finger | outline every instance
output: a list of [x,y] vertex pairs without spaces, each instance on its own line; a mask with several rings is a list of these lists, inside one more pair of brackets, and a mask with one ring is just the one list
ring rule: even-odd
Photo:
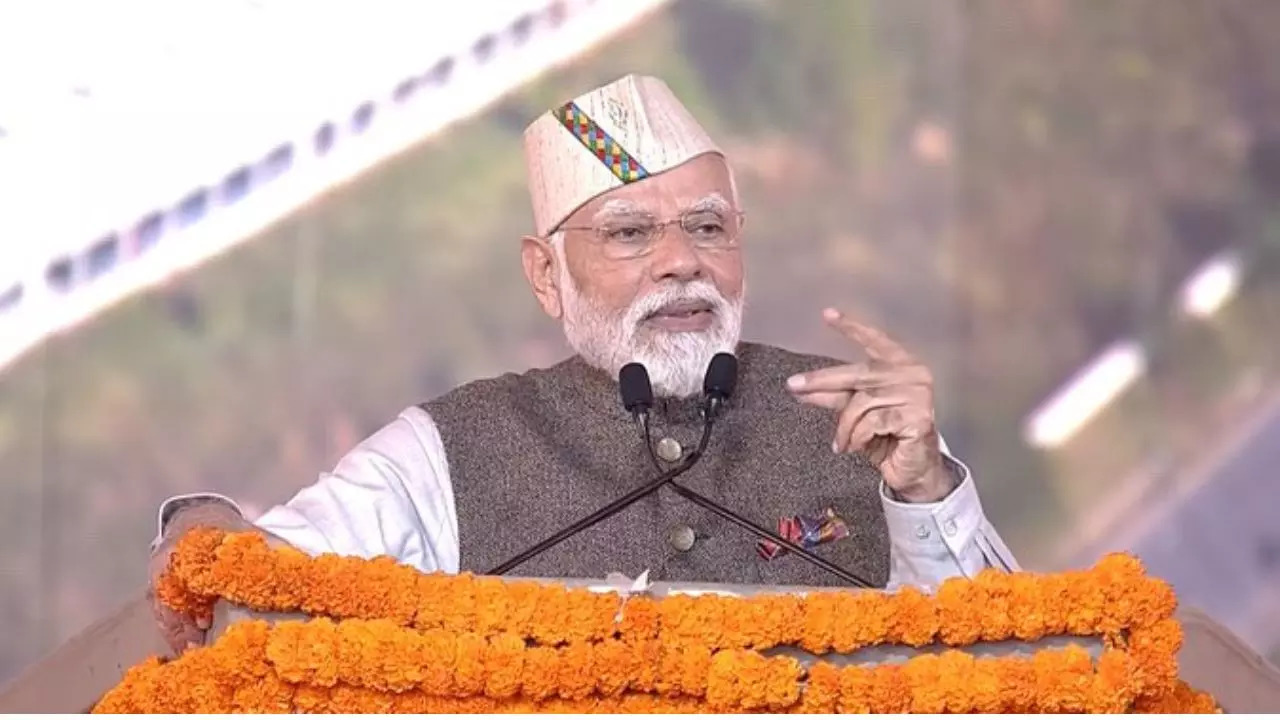
[[171,544],[163,544],[153,552],[149,558],[147,568],[149,583],[149,591],[154,591],[154,588],[159,584],[161,579],[169,571],[169,564],[172,557],[174,549]]
[[887,416],[897,411],[895,407],[869,412],[858,422],[848,434],[848,451],[862,453],[872,459],[869,451],[873,449],[873,442],[878,438],[883,438],[890,441],[895,438],[895,434],[887,429],[890,425],[890,420]]
[[897,439],[886,435],[876,435],[866,442],[861,453],[874,467],[882,468],[884,463],[890,456],[897,444]]
[[166,615],[161,624],[161,630],[167,644],[175,653],[180,654],[189,647],[203,645],[206,634],[187,619],[166,610]]
[[180,618],[176,627],[175,634],[181,639],[185,646],[198,645],[203,645],[206,633],[187,618]]
[[182,649],[188,649],[195,647],[203,646],[204,643],[205,633],[196,629],[190,625],[183,625],[176,633],[177,641]]
[[169,608],[156,603],[153,607],[153,614],[158,624],[166,634],[176,638],[186,635],[185,624],[182,617]]
[[831,392],[803,392],[795,393],[795,398],[803,403],[832,410],[838,412],[843,410],[848,404],[854,393],[847,391],[833,391]]
[[180,656],[186,648],[187,642],[178,628],[163,628],[162,633],[166,646],[172,653],[174,657]]
[[837,425],[833,449],[837,452],[862,449],[862,445],[854,446],[851,441],[855,434],[855,429],[861,426],[867,426],[871,432],[885,431],[890,416],[899,414],[895,409],[908,404],[912,399],[908,396],[901,394],[882,396],[874,396],[863,393],[857,393],[841,413]]
[[796,375],[788,379],[788,388],[794,393],[849,391],[877,389],[903,385],[932,385],[932,374],[924,365],[914,364],[873,366],[860,363],[828,367]]
[[196,641],[203,642],[204,633],[195,621],[180,614],[167,606],[156,597],[153,590],[149,588],[147,594],[151,607],[153,617],[160,631],[166,642],[175,653],[179,653],[191,642]]
[[894,447],[900,447],[901,443],[916,443],[928,437],[929,433],[933,432],[933,415],[916,402],[908,402],[902,406],[870,410],[849,434],[850,449],[854,451],[866,452],[869,445],[875,438],[884,437],[892,439]]
[[914,357],[906,348],[879,329],[855,319],[834,308],[827,308],[824,312],[824,318],[829,324],[848,338],[862,346],[869,357],[893,363],[914,362]]

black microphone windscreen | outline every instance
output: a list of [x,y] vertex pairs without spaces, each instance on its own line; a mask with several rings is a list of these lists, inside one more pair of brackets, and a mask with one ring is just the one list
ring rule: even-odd
[[704,379],[704,394],[710,397],[715,397],[723,400],[731,397],[736,388],[738,367],[736,357],[731,354],[722,352],[716,354],[711,361]]
[[653,395],[651,383],[646,369],[642,364],[634,362],[623,366],[619,373],[619,384],[622,403],[627,411],[634,414],[650,408],[653,403]]

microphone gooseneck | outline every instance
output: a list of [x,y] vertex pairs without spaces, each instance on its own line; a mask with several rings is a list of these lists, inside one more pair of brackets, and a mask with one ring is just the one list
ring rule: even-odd
[[875,586],[855,574],[768,530],[755,524],[741,516],[679,483],[672,480],[667,482],[672,490],[685,499],[698,505],[761,539],[765,539],[785,548],[799,557],[824,570],[858,587],[871,588]]
[[593,526],[625,509],[642,498],[656,491],[663,485],[691,469],[701,457],[708,443],[712,426],[709,422],[704,427],[701,439],[697,447],[678,465],[663,473],[655,479],[565,528],[525,551],[489,571],[488,575],[502,575],[574,535]]
[[[858,587],[870,588],[874,586],[862,578],[767,529],[756,524],[671,478],[664,483],[680,496],[760,538],[773,542],[812,564]],[[736,357],[728,353],[718,353],[712,358],[705,376],[703,388],[704,400],[703,404],[704,430],[709,430],[724,404],[733,394],[736,388],[738,366]],[[660,472],[663,467],[655,452],[646,415],[642,424],[642,434],[651,462]],[[644,382],[648,381],[647,373],[641,366]],[[704,431],[703,445],[710,433]],[[703,448],[700,444],[699,455]]]
[[[677,465],[663,472],[656,478],[565,528],[489,571],[488,575],[502,575],[569,538],[620,512],[641,499],[655,492],[665,484],[690,470],[702,456],[709,442],[713,422],[705,420],[702,434],[698,446]],[[638,363],[628,363],[619,372],[619,389],[625,409],[632,414],[639,424],[644,442],[652,460],[657,462],[649,436],[648,416],[653,402],[652,388],[646,368]]]

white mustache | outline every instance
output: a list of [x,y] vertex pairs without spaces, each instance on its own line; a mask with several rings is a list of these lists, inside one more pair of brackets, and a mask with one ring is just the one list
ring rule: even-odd
[[627,327],[634,327],[648,317],[677,302],[704,302],[711,306],[717,316],[723,318],[729,303],[708,280],[685,284],[660,286],[652,292],[638,299],[629,309],[625,318]]

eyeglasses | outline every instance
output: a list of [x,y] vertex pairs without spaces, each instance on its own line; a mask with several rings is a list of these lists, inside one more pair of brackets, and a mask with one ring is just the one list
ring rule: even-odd
[[628,213],[593,226],[561,226],[562,231],[589,231],[608,257],[615,259],[631,259],[645,256],[653,251],[669,226],[677,225],[692,244],[699,250],[718,251],[737,249],[745,214],[741,211],[691,210],[674,219],[662,221],[643,213]]

